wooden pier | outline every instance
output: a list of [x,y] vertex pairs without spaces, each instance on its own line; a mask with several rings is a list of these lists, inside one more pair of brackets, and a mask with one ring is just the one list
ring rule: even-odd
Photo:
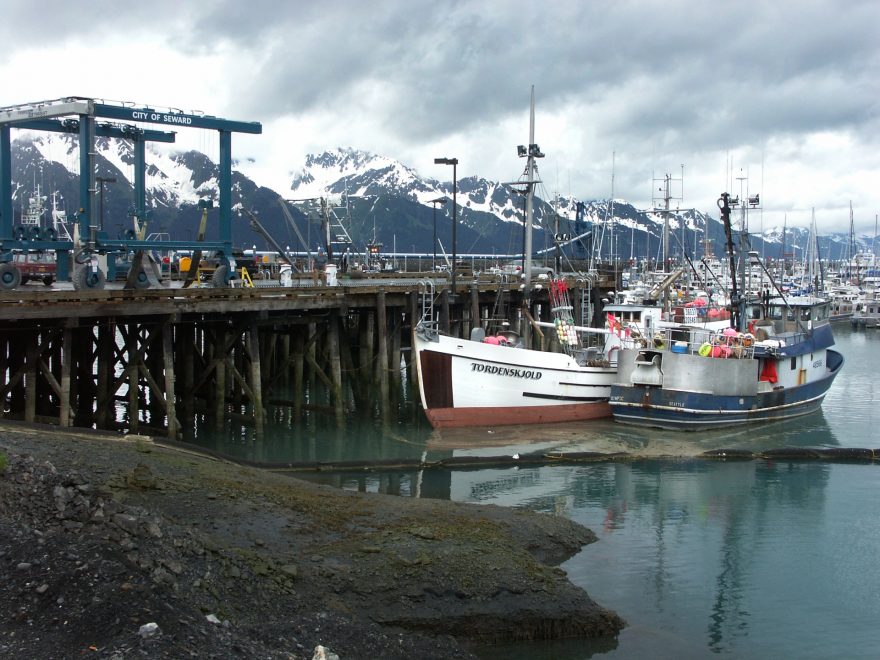
[[[311,286],[242,288],[54,290],[32,285],[0,294],[0,417],[25,421],[182,438],[201,414],[219,431],[227,424],[252,425],[260,438],[273,408],[286,408],[297,421],[306,409],[325,411],[342,426],[351,410],[374,404],[386,419],[404,374],[414,375],[409,362],[412,328],[432,304],[442,327],[455,336],[468,337],[472,328],[504,315],[516,328],[523,296],[518,281],[459,281],[455,297],[444,280],[401,279],[343,280],[336,286]],[[546,289],[537,288],[531,296],[532,316],[550,320]],[[574,300],[595,299],[598,290],[581,280],[570,282]],[[575,318],[581,323],[585,307],[575,303]]]

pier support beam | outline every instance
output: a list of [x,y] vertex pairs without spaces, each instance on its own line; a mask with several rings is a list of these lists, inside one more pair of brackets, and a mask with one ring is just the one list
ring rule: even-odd
[[73,333],[70,327],[65,326],[62,331],[63,335],[62,345],[61,366],[61,390],[59,398],[59,425],[62,427],[67,427],[71,425],[73,421],[73,416],[71,413],[71,371],[73,360],[72,356],[73,340]]
[[385,290],[380,288],[377,294],[376,307],[377,328],[378,336],[377,368],[382,415],[382,419],[386,421],[390,420],[389,379],[387,321],[386,296]]
[[256,434],[258,439],[262,439],[264,435],[265,412],[263,406],[262,396],[261,355],[259,337],[259,332],[257,326],[251,326],[247,333],[246,340],[247,353],[250,360],[250,393]]
[[162,347],[164,376],[166,420],[168,437],[173,440],[178,440],[180,435],[180,426],[176,412],[176,400],[173,343],[174,345],[173,328],[169,318],[162,328]]
[[340,337],[339,326],[339,317],[332,314],[328,320],[329,357],[332,387],[331,394],[334,412],[337,424],[340,428],[344,426],[345,419],[344,410],[344,401],[339,344]]

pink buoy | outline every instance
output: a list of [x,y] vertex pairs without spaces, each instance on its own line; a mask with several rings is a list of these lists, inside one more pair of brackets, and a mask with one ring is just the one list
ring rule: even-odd
[[483,343],[485,343],[493,345],[498,345],[499,341],[497,337],[493,336],[488,336],[484,338]]

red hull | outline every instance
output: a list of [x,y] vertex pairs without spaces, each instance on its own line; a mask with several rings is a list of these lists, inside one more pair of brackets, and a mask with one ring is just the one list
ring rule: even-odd
[[545,406],[494,407],[442,408],[427,409],[425,413],[433,428],[447,428],[477,426],[492,426],[555,423],[581,421],[611,416],[610,404],[606,401]]

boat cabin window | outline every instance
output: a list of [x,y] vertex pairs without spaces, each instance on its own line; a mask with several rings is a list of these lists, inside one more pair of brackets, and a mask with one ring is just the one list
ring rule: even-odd
[[785,308],[780,306],[772,306],[769,311],[768,316],[772,319],[783,319],[783,313]]
[[792,357],[791,359],[790,366],[791,364],[790,369],[792,370],[796,370],[797,366],[796,359],[796,357]]
[[762,312],[760,307],[750,307],[748,315],[750,319],[756,320],[762,318]]
[[799,310],[800,312],[800,320],[805,321],[809,321],[811,318],[811,308],[807,307],[804,307]]

